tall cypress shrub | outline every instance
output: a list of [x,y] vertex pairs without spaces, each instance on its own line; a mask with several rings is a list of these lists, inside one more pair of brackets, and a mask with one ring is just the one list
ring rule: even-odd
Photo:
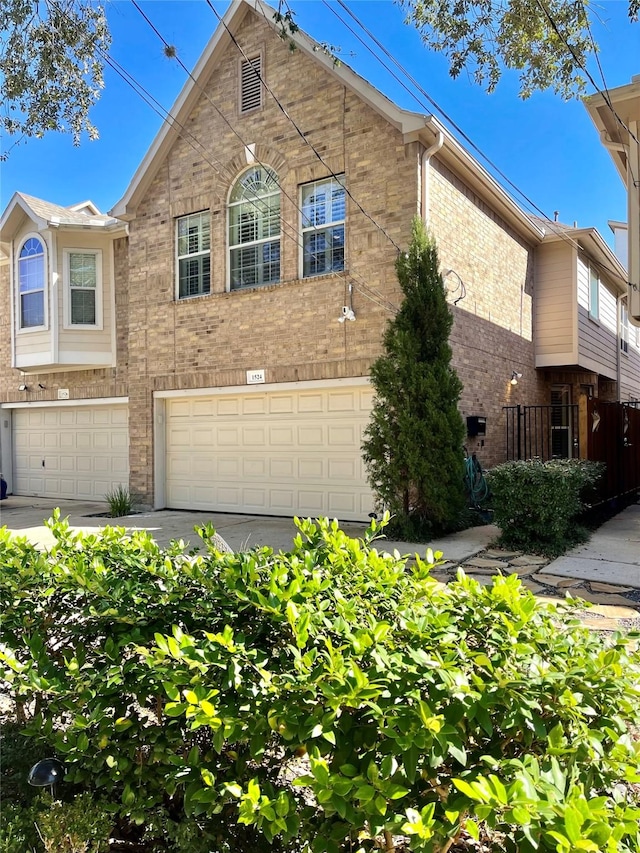
[[465,503],[463,483],[463,451],[464,425],[457,407],[462,385],[451,364],[451,351],[448,341],[453,321],[441,275],[435,242],[427,234],[421,219],[415,217],[412,226],[412,238],[408,253],[400,255],[396,263],[396,271],[404,297],[399,313],[388,324],[383,340],[384,352],[371,367],[371,381],[376,394],[362,449],[370,483],[377,497],[379,509],[386,508],[392,515],[391,529],[394,533],[411,538],[419,538],[450,530],[455,526]]

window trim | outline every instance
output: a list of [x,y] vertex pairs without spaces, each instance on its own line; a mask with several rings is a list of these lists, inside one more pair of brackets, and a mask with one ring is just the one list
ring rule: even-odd
[[[232,182],[227,196],[226,213],[226,257],[227,261],[226,290],[231,293],[278,285],[282,282],[282,240],[283,236],[282,219],[282,191],[278,174],[275,169],[267,164],[262,164],[256,162],[243,169]],[[239,183],[246,174],[257,169],[266,170],[272,174],[275,180],[275,188],[264,195],[264,198],[271,198],[278,194],[279,200],[279,213],[278,217],[279,227],[278,234],[249,241],[245,244],[241,243],[231,243],[231,208],[252,202],[248,200],[231,201],[232,196]],[[232,277],[232,252],[245,246],[245,248],[277,242],[279,247],[279,265],[277,281],[260,282],[253,284],[233,286]]]
[[[174,252],[175,274],[175,302],[183,302],[192,299],[201,298],[212,295],[212,274],[211,251],[212,245],[211,234],[212,224],[211,211],[208,209],[193,212],[179,216],[174,218]],[[197,252],[184,255],[179,255],[179,222],[194,216],[208,216],[209,220],[209,248]],[[180,295],[180,260],[191,257],[204,257],[209,255],[209,290],[183,296]]]
[[[27,232],[19,242],[15,257],[15,327],[17,334],[29,334],[35,332],[48,331],[49,325],[49,249],[46,241],[39,232]],[[20,255],[26,244],[31,239],[36,239],[43,248],[43,284],[42,288],[43,310],[43,324],[36,326],[22,326],[22,320],[20,280]]]
[[[588,312],[591,319],[599,322],[600,318],[599,307],[600,309],[600,288],[601,282],[597,271],[593,266],[589,265],[589,297],[588,301],[589,305]],[[595,280],[596,292],[595,309],[594,311],[593,299],[594,291],[593,289],[594,283],[594,278]]]
[[[63,327],[66,330],[103,330],[103,257],[101,249],[64,247],[63,254]],[[72,311],[70,263],[71,254],[94,255],[96,262],[96,285],[94,289],[95,299],[95,323],[91,324],[85,323],[72,323]]]
[[[341,173],[301,183],[298,189],[300,218],[299,276],[300,280],[325,276],[344,271],[346,267],[346,239],[347,227],[346,222],[347,216],[346,203],[347,199],[345,174]],[[305,234],[327,230],[333,226],[343,226],[343,264],[340,271],[332,268],[318,272],[313,272],[305,275],[304,270],[305,240]],[[332,220],[321,226],[304,226],[304,213],[303,192],[305,187],[324,184],[333,182],[342,187],[344,194],[344,220]]]
[[620,349],[621,353],[628,355],[630,339],[630,326],[628,318],[628,312],[627,305],[621,301],[620,304]]

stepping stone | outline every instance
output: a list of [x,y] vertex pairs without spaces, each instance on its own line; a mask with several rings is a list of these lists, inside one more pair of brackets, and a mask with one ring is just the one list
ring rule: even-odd
[[522,581],[524,587],[525,587],[531,592],[535,594],[539,594],[544,592],[544,587],[537,583],[527,578]]
[[476,568],[495,569],[508,570],[508,563],[496,559],[492,559],[484,557],[475,557],[465,561],[465,565],[471,566]]
[[[631,611],[633,603],[628,599],[621,595],[614,594],[596,593],[586,589],[579,589],[572,596],[578,599],[583,599],[598,605],[603,605],[621,607]],[[637,617],[638,611],[633,609],[633,615]]]
[[522,555],[522,552],[516,551],[511,551],[499,549],[489,549],[484,552],[487,557],[506,560],[517,557]]
[[540,566],[534,565],[521,565],[515,566],[511,563],[507,568],[507,574],[512,574],[516,573],[521,577],[531,575],[537,572]]
[[[478,566],[471,563],[465,563],[460,566],[467,575],[474,574],[493,576],[498,573],[498,569]],[[505,574],[509,574],[508,570],[508,566],[504,565]]]
[[632,587],[617,586],[613,584],[592,581],[588,584],[593,592],[614,593],[622,594],[634,591]]
[[510,561],[510,564],[514,566],[525,566],[529,565],[536,566],[545,565],[551,561],[547,558],[541,556],[525,554]]
[[540,572],[534,575],[533,580],[537,581],[548,586],[559,588],[566,588],[579,586],[582,582],[581,580],[572,578],[565,578],[558,576],[551,575]]
[[478,575],[474,574],[468,574],[469,577],[475,580],[483,586],[491,586],[493,583],[493,576]]

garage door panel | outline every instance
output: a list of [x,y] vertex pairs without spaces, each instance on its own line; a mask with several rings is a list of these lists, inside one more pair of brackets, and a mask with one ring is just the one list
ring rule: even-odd
[[93,406],[45,407],[40,410],[15,410],[13,420],[14,471],[14,493],[21,495],[56,498],[104,500],[105,494],[120,485],[127,485],[129,476],[127,406],[97,405]]
[[295,472],[294,460],[291,458],[285,458],[271,457],[269,460],[268,471],[269,475],[272,480],[288,481],[293,479]]
[[[334,515],[345,520],[365,520],[374,507],[360,450],[362,435],[368,422],[372,395],[368,388],[356,388],[247,393],[243,395],[171,400],[166,402],[166,502],[169,507],[288,515]],[[211,435],[211,440],[202,441],[203,434]]]

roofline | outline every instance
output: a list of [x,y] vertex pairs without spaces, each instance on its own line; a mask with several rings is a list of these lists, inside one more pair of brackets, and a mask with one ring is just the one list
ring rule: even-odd
[[[460,176],[526,240],[540,242],[544,234],[499,184],[455,139],[434,116],[403,110],[347,65],[335,63],[333,57],[318,48],[319,44],[303,31],[299,30],[289,36],[303,53],[321,65],[400,132],[406,143],[417,140],[431,144],[431,136],[442,132],[445,139],[444,148],[435,155]],[[276,11],[262,0],[237,0],[230,5],[173,106],[170,112],[179,127],[202,92],[194,79],[201,84],[211,75],[221,52],[231,43],[226,27],[232,31],[240,25],[250,9],[262,16],[272,29],[277,30],[277,23],[272,19]],[[154,178],[160,163],[180,131],[174,126],[164,122],[133,177],[124,195],[108,213],[127,222],[135,218],[137,204]]]
[[[629,134],[621,125],[616,115],[621,116],[623,121],[628,125],[630,120],[635,120],[639,113],[640,97],[640,75],[634,75],[629,83],[606,91],[606,95],[600,92],[584,98],[583,102],[600,135],[602,143],[607,149],[625,186],[628,182],[628,153],[626,148],[629,144]],[[611,104],[615,109],[615,115],[612,109]]]
[[545,242],[555,242],[565,240],[567,236],[572,240],[589,244],[594,260],[602,266],[606,267],[608,277],[617,287],[621,295],[626,295],[628,288],[628,274],[626,268],[617,257],[596,228],[568,228],[549,232],[545,237]]
[[[62,216],[55,215],[45,218],[35,212],[20,192],[15,192],[0,219],[0,233],[1,235],[16,208],[20,208],[24,214],[34,223],[36,230],[41,231],[51,227],[61,230],[77,231],[94,230],[109,233],[126,232],[127,227],[125,223],[115,218],[97,220],[87,216],[87,221],[82,223],[65,220]],[[2,242],[7,244],[6,239]],[[72,208],[68,209],[72,212]]]
[[[493,209],[525,239],[537,243],[541,242],[545,232],[528,216],[511,196],[493,177],[458,141],[437,118],[431,115],[425,117],[422,132],[405,135],[405,142],[411,141],[411,137],[416,137],[429,144],[442,132],[444,139],[444,144],[434,156],[441,160],[468,184]],[[424,132],[425,128],[432,136],[427,137]]]
[[[219,55],[231,42],[227,29],[232,31],[240,25],[250,10],[264,17],[265,22],[276,31],[277,25],[272,17],[277,11],[261,0],[234,0],[230,5],[173,105],[169,114],[174,118],[175,124],[163,123],[120,200],[109,210],[109,215],[126,220],[135,218],[137,201],[155,177],[154,163],[158,163],[164,156],[179,133],[179,128],[201,93],[200,88],[214,70]],[[319,43],[299,29],[288,36],[301,51],[322,65],[401,132],[405,134],[424,126],[425,117],[420,114],[401,109],[351,68],[343,63],[336,64],[331,56],[318,49]]]

